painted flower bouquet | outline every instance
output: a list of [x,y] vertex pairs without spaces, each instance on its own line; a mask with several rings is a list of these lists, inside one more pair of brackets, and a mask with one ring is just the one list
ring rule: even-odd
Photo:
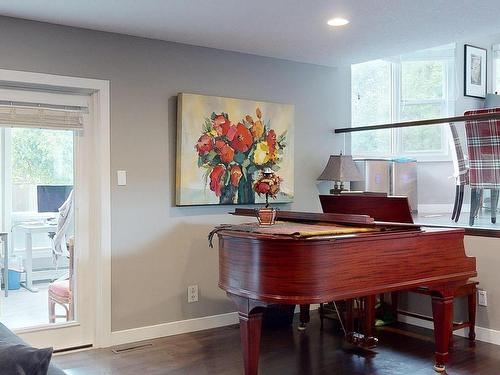
[[278,171],[283,152],[286,146],[286,132],[278,136],[270,125],[270,121],[265,122],[260,108],[255,109],[256,120],[249,113],[236,123],[232,123],[227,113],[212,113],[210,117],[205,119],[203,126],[203,132],[195,146],[198,156],[198,167],[204,169],[205,186],[209,185],[210,189],[219,199],[220,204],[250,204],[255,203],[254,177],[257,172],[267,170]]

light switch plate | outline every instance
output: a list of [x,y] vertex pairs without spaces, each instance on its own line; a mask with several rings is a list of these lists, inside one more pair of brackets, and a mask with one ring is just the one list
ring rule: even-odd
[[117,185],[120,186],[126,186],[127,184],[127,172],[124,170],[118,170],[117,173]]

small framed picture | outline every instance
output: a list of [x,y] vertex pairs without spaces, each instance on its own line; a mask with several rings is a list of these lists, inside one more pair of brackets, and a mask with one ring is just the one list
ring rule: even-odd
[[485,98],[487,89],[487,50],[482,48],[476,47],[469,45],[465,45],[464,56],[464,95],[467,96],[479,98]]

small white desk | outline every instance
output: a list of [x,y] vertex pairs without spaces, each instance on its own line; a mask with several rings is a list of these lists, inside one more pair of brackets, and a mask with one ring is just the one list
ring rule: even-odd
[[33,270],[33,266],[32,262],[33,258],[33,254],[32,233],[48,233],[57,231],[57,225],[55,222],[54,224],[35,222],[37,223],[23,223],[17,226],[15,229],[25,233],[25,244],[26,258],[25,263],[26,281],[23,286],[28,290],[32,292],[38,292],[38,290],[33,287],[33,281],[32,276]]

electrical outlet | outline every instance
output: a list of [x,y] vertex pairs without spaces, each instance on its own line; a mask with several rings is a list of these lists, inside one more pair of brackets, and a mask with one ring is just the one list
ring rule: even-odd
[[198,285],[190,285],[192,286],[188,286],[187,293],[187,299],[188,303],[197,302],[198,302]]
[[486,290],[478,290],[478,305],[483,306],[487,306],[487,294]]

